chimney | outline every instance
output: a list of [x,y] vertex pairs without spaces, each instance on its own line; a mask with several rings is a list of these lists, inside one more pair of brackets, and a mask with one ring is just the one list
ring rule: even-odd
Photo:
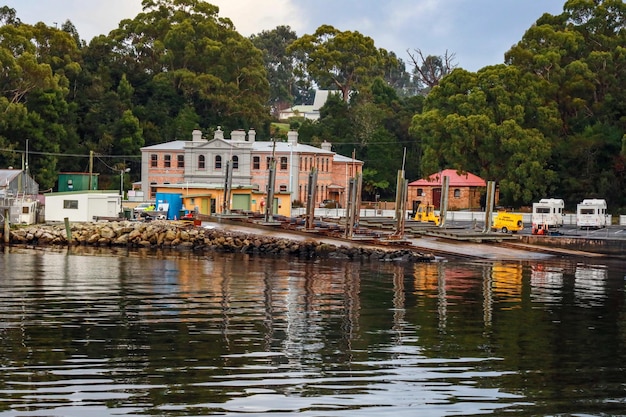
[[327,151],[331,151],[331,147],[332,147],[331,143],[324,140],[321,145],[321,149]]
[[288,143],[295,145],[298,143],[298,132],[296,131],[290,130],[288,133]]
[[248,132],[248,141],[252,143],[255,142],[256,134],[255,130],[251,128]]
[[202,133],[200,130],[196,129],[192,131],[192,140],[195,141],[201,141],[202,139]]
[[232,131],[231,134],[231,139],[232,141],[243,142],[245,141],[245,131],[241,129],[237,129],[239,130]]
[[218,126],[214,133],[214,139],[224,139],[224,133],[221,129],[221,126]]

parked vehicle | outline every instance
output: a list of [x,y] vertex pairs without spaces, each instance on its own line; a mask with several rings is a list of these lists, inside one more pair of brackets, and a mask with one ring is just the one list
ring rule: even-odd
[[577,205],[577,214],[576,219],[577,223],[577,227],[581,229],[586,228],[603,228],[607,226],[608,222],[607,205],[605,199],[585,199]]
[[328,200],[324,200],[319,204],[320,208],[341,208],[341,204],[338,201],[330,199],[326,199]]
[[138,205],[133,208],[133,210],[135,217],[137,217],[146,210],[151,209],[153,209],[154,205],[153,203],[139,203]]
[[564,205],[564,201],[561,199],[548,198],[550,199],[542,199],[537,203],[533,203],[532,218],[532,234],[546,234],[551,229],[558,229],[563,225]]
[[512,232],[513,233],[523,230],[523,218],[522,214],[503,211],[499,211],[495,217],[493,223],[491,227],[494,230],[498,230],[504,233]]
[[422,222],[434,223],[437,227],[440,223],[440,217],[437,213],[436,215],[434,207],[432,204],[419,204],[415,213],[414,220]]

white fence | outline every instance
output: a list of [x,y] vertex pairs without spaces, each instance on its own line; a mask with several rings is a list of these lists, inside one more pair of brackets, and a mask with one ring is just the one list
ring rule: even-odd
[[[484,222],[485,218],[485,212],[477,211],[448,211],[446,217],[446,223],[451,224],[455,222]],[[346,216],[346,210],[337,208],[315,208],[315,217],[336,218],[341,218]],[[395,218],[395,210],[360,209],[360,218],[368,217]],[[563,215],[564,225],[576,225],[576,213]],[[532,222],[532,213],[519,213],[522,214],[524,224],[529,226]],[[292,211],[292,216],[301,216],[306,214],[306,208],[294,208]],[[619,225],[626,225],[626,215],[619,215]],[[612,224],[612,216],[608,214],[608,224]],[[407,220],[411,211],[407,211]]]

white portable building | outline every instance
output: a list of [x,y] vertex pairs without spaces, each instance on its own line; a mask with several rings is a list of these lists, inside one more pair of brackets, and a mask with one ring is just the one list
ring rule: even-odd
[[99,217],[119,217],[121,210],[121,197],[117,191],[85,190],[87,191],[63,192],[45,194],[45,221],[63,221],[67,217],[69,221],[76,222],[90,222]]
[[577,215],[576,219],[578,228],[602,228],[606,227],[608,223],[607,206],[605,199],[585,199],[577,205]]
[[538,203],[533,203],[532,218],[532,222],[533,228],[545,226],[552,228],[560,227],[563,225],[564,205],[564,200],[552,198],[542,199]]

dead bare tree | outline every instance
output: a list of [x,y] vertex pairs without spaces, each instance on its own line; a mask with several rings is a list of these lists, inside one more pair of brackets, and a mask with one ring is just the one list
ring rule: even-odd
[[414,49],[414,53],[411,53],[407,48],[407,53],[412,61],[414,68],[414,74],[418,77],[420,82],[428,88],[429,90],[438,85],[441,79],[458,66],[453,62],[455,58],[455,53],[448,53],[447,49],[443,56],[437,56],[431,55],[425,56],[420,49]]

